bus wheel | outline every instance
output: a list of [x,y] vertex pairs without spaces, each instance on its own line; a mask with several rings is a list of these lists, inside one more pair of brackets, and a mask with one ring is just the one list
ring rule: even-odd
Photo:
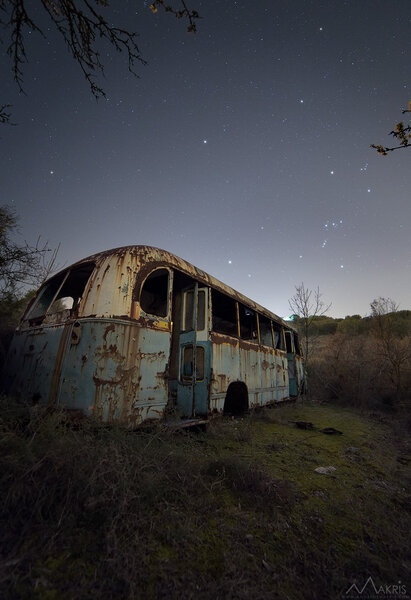
[[248,401],[248,393],[247,386],[242,382],[234,382],[229,385],[226,395],[223,412],[226,415],[241,415],[248,411],[249,406]]

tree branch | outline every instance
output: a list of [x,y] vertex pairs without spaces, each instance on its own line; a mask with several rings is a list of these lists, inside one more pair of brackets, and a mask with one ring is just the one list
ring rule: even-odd
[[[98,40],[105,40],[117,51],[127,54],[128,70],[136,76],[135,67],[136,63],[147,64],[140,52],[137,42],[137,33],[112,25],[109,20],[102,15],[101,9],[109,7],[109,0],[39,0],[57,30],[61,35],[70,53],[79,66],[90,87],[92,94],[97,98],[105,96],[104,90],[95,81],[96,73],[104,74],[104,67],[98,48]],[[26,27],[46,37],[30,16],[26,10],[27,0],[0,0],[0,24],[5,29],[10,30],[10,43],[6,51],[12,62],[13,77],[19,89],[23,94],[23,63],[27,62],[24,34]],[[173,14],[179,19],[188,19],[187,32],[196,32],[196,20],[200,18],[197,11],[189,9],[185,0],[179,0],[180,7],[176,8],[162,0],[154,0],[150,7],[153,13],[158,12],[158,7]],[[5,110],[9,105],[5,105],[0,108],[0,123],[10,123],[10,114]]]
[[[391,147],[386,147],[380,144],[371,144],[370,147],[376,149],[378,154],[386,156],[388,152],[407,147],[411,146],[411,142],[408,140],[411,140],[411,126],[405,126],[403,122],[400,122],[396,124],[394,131],[389,132],[392,136],[399,140],[400,144],[399,146]],[[411,112],[411,101],[409,104],[409,109],[403,109],[402,114]]]

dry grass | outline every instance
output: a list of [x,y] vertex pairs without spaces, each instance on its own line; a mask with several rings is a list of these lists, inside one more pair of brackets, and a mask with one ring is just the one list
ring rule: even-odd
[[312,358],[309,376],[310,393],[317,399],[337,401],[341,404],[363,409],[392,410],[410,409],[411,403],[411,339],[405,338],[395,341],[399,344],[410,349],[410,360],[403,363],[401,367],[401,384],[398,394],[396,387],[396,380],[389,362],[381,351],[381,347],[371,335],[360,335],[354,336],[338,333],[332,336],[323,337],[316,347]]
[[[33,413],[2,398],[0,428],[0,490],[2,497],[0,567],[0,593],[4,598],[51,599],[104,598],[254,599],[277,598],[305,599],[340,598],[350,583],[371,575],[383,585],[407,579],[409,516],[404,488],[408,448],[393,446],[391,426],[331,407],[300,405],[267,410],[249,418],[217,421],[207,434],[167,433],[160,431],[132,432],[86,420],[73,429],[62,412]],[[313,422],[318,427],[333,426],[344,431],[344,435],[336,437],[296,429],[290,422],[299,419]],[[319,476],[314,471],[316,465],[336,465],[335,477]]]

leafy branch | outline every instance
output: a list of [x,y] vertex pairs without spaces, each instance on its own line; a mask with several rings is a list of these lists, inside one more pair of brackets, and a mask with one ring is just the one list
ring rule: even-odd
[[150,6],[150,10],[154,13],[158,13],[158,7],[162,8],[165,12],[169,12],[175,15],[179,19],[185,18],[188,19],[189,23],[187,30],[188,33],[197,33],[196,20],[200,18],[198,12],[194,10],[190,10],[187,6],[185,0],[180,0],[183,9],[176,9],[167,3],[163,0],[155,0]]
[[[395,139],[399,141],[399,145],[390,147],[387,147],[380,144],[377,145],[373,144],[369,147],[376,149],[378,154],[386,156],[388,152],[407,147],[411,145],[411,126],[405,126],[403,122],[398,122],[395,127],[390,133]],[[409,113],[411,112],[411,101],[409,104],[409,109],[402,110],[402,114]]]

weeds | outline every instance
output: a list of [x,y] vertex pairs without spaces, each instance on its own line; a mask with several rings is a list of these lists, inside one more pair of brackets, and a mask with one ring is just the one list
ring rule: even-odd
[[[407,544],[410,521],[406,492],[407,447],[395,447],[388,425],[338,409],[308,405],[286,406],[244,419],[221,419],[208,434],[171,434],[161,431],[133,432],[87,420],[72,426],[62,411],[36,412],[2,398],[0,410],[0,492],[2,496],[0,566],[0,592],[4,598],[145,598],[240,598],[340,598],[354,578],[372,576],[385,583],[406,577]],[[312,421],[317,428],[332,426],[345,431],[343,436],[315,436],[289,425],[292,420]],[[333,479],[314,473],[314,467],[327,464],[337,467]]]
[[[372,408],[388,412],[407,411],[411,405],[411,385],[410,338],[394,339],[397,353],[390,362],[381,350],[378,340],[369,335],[360,335],[354,336],[338,333],[322,340],[318,345],[312,358],[309,377],[310,394],[318,400],[335,401],[345,406],[352,406],[365,410]],[[393,360],[397,369],[394,374],[392,364]],[[397,361],[397,354],[401,356]]]

